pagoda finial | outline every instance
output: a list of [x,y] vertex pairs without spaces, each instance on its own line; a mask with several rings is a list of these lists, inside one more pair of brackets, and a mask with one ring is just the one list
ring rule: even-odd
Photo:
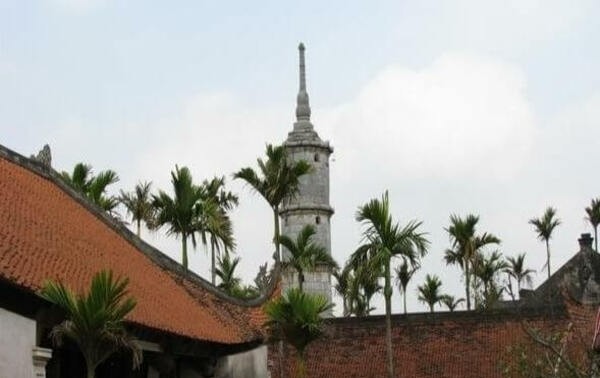
[[298,47],[299,53],[299,91],[297,97],[297,105],[296,112],[297,120],[310,120],[311,111],[309,103],[309,97],[306,88],[305,58],[304,51],[305,51],[305,47],[303,43],[300,43]]

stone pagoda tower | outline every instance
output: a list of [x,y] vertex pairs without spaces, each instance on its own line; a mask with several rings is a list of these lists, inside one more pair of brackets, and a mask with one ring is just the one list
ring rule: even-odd
[[[282,220],[282,234],[287,235],[294,239],[303,227],[308,224],[313,225],[316,230],[313,240],[324,247],[331,254],[330,220],[334,212],[329,203],[329,158],[333,150],[329,143],[320,139],[310,120],[311,111],[309,103],[309,98],[306,88],[305,60],[304,55],[305,48],[302,42],[299,46],[299,91],[297,96],[296,115],[296,121],[284,144],[292,161],[304,160],[310,163],[312,167],[312,172],[300,178],[299,192],[295,197],[284,204],[280,213]],[[303,287],[306,292],[323,294],[331,302],[331,273],[324,267],[318,267],[313,271],[305,272],[305,281]],[[297,274],[290,272],[284,272],[284,288],[297,286]],[[283,249],[283,261],[287,258],[285,249]]]

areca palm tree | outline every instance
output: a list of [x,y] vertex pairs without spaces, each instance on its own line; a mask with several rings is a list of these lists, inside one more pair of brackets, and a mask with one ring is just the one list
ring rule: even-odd
[[417,256],[423,256],[426,252],[429,243],[422,232],[418,232],[422,222],[412,221],[402,228],[393,220],[389,206],[389,197],[386,190],[381,199],[373,199],[358,209],[355,219],[364,225],[363,235],[364,245],[375,253],[371,260],[371,266],[380,267],[383,271],[386,320],[386,336],[387,374],[389,378],[394,378],[394,367],[391,334],[391,299],[393,291],[391,280],[391,262],[393,257],[400,257],[409,262]]
[[221,176],[208,180],[204,180],[202,186],[203,200],[215,204],[217,207],[206,213],[212,216],[206,218],[208,221],[204,230],[201,234],[204,245],[210,245],[211,255],[211,275],[213,286],[216,282],[216,255],[220,253],[222,249],[226,252],[234,248],[235,244],[233,233],[232,221],[227,213],[239,204],[237,195],[225,190],[225,177]]
[[152,203],[156,211],[156,222],[157,226],[168,225],[167,233],[177,235],[181,237],[182,245],[182,264],[187,271],[188,265],[187,243],[190,238],[194,249],[196,245],[195,233],[199,230],[200,207],[198,205],[202,198],[202,191],[200,187],[194,185],[190,171],[187,167],[180,168],[176,165],[176,170],[171,172],[171,182],[173,186],[174,196],[172,197],[163,191],[159,191],[158,195],[154,195]]
[[240,278],[235,276],[235,272],[240,260],[239,256],[232,259],[229,253],[225,251],[225,253],[218,257],[218,263],[215,271],[217,275],[221,281],[218,287],[222,289],[229,294],[232,295],[236,292],[234,291],[239,288],[241,282]]
[[454,296],[446,294],[441,296],[440,302],[447,307],[450,312],[453,312],[459,304],[465,301],[465,299],[464,298],[456,299]]
[[102,171],[94,177],[91,165],[81,163],[77,163],[74,168],[71,174],[65,171],[60,174],[67,184],[87,197],[92,202],[112,215],[114,215],[114,210],[118,204],[118,198],[106,195],[106,190],[108,186],[119,181],[118,175],[114,171],[110,170]]
[[305,280],[304,273],[305,271],[313,269],[317,266],[323,266],[329,269],[337,267],[336,263],[323,246],[317,244],[313,241],[313,237],[316,233],[316,229],[311,225],[304,225],[294,241],[286,235],[279,236],[279,244],[283,245],[289,253],[289,259],[282,262],[282,268],[293,268],[298,273],[298,282],[300,291],[303,291],[303,284]]
[[350,314],[349,308],[350,290],[353,277],[352,274],[352,270],[349,265],[345,265],[343,269],[335,269],[332,274],[336,280],[336,284],[334,285],[334,289],[337,294],[342,297],[343,307],[343,316],[348,316],[349,312]]
[[265,307],[265,312],[269,318],[267,325],[275,337],[284,340],[294,347],[297,353],[297,377],[301,378],[306,376],[306,370],[305,351],[307,346],[322,335],[323,331],[323,319],[322,314],[327,311],[332,307],[324,296],[305,293],[296,288],[292,288],[282,296],[277,299],[267,303]]
[[594,230],[595,248],[596,252],[598,252],[598,227],[600,224],[600,198],[596,198],[591,200],[590,206],[585,208],[586,215],[586,219],[592,226]]
[[336,269],[333,274],[337,282],[334,288],[338,294],[342,297],[343,303],[343,316],[349,316],[353,314],[356,316],[367,316],[374,308],[370,306],[371,298],[382,289],[378,281],[380,275],[370,269],[366,266],[353,266],[349,260],[342,270]]
[[548,207],[544,213],[541,218],[533,218],[529,220],[529,224],[533,225],[536,233],[539,240],[545,242],[547,254],[547,258],[546,267],[547,265],[548,279],[551,275],[550,256],[550,249],[549,242],[556,227],[560,225],[561,221],[556,215],[556,210],[552,207]]
[[519,294],[520,292],[522,283],[524,282],[531,287],[532,283],[532,274],[536,272],[531,269],[526,269],[524,262],[525,257],[525,253],[520,254],[515,257],[507,257],[507,262],[508,264],[505,270],[509,277],[509,279],[514,278],[517,284],[517,290]]
[[125,192],[121,189],[119,200],[125,207],[127,212],[131,217],[132,221],[135,222],[137,230],[137,236],[141,237],[141,223],[144,222],[149,229],[152,229],[154,221],[154,209],[151,202],[151,182],[138,182],[132,192]]
[[129,281],[125,278],[114,278],[111,271],[101,271],[93,277],[90,289],[87,295],[77,295],[62,283],[48,282],[44,285],[41,293],[42,297],[59,307],[67,315],[67,320],[54,327],[51,333],[54,343],[60,347],[66,337],[75,342],[81,351],[85,360],[88,378],[93,378],[97,366],[118,350],[128,350],[132,352],[134,369],[141,363],[142,353],[136,341],[127,333],[123,323],[125,316],[131,312],[136,305],[135,299],[129,297],[126,288]]
[[494,251],[488,256],[482,254],[478,254],[473,265],[473,274],[479,282],[475,281],[477,286],[483,285],[483,296],[482,307],[489,308],[497,298],[498,299],[502,291],[497,287],[496,282],[497,275],[508,267],[508,265],[504,260],[500,252]]
[[437,275],[432,276],[427,273],[425,283],[422,285],[418,286],[418,300],[427,304],[430,308],[430,312],[434,313],[434,306],[441,301],[443,297],[440,291],[442,285],[441,281]]
[[351,294],[351,301],[353,312],[356,316],[366,316],[376,308],[371,307],[371,300],[374,295],[380,292],[383,288],[380,284],[380,280],[384,275],[384,268],[380,261],[376,259],[377,253],[377,249],[375,245],[367,243],[360,246],[357,249],[350,257],[347,264],[353,268],[353,278]]
[[280,234],[280,227],[279,216],[280,206],[285,199],[293,196],[298,192],[299,178],[310,171],[311,167],[309,163],[303,160],[297,162],[293,162],[289,159],[284,146],[275,146],[268,144],[266,150],[267,160],[257,159],[259,170],[258,174],[254,169],[248,167],[244,168],[233,174],[234,178],[244,180],[251,188],[262,196],[270,206],[273,212],[274,230],[275,258],[277,262],[281,261],[280,247],[278,242]]
[[217,177],[217,176],[209,180],[204,180],[202,186],[204,191],[206,195],[214,200],[220,207],[226,211],[229,211],[233,209],[239,204],[239,200],[238,196],[233,193],[229,191],[225,190],[225,177],[223,176]]
[[451,238],[452,248],[445,252],[445,260],[447,264],[455,264],[460,266],[463,271],[465,278],[465,295],[467,306],[467,310],[471,310],[471,296],[470,289],[474,260],[481,249],[486,246],[492,244],[499,244],[501,240],[492,234],[486,233],[479,235],[476,232],[476,226],[479,221],[479,217],[469,213],[464,219],[456,215],[451,215],[450,220],[450,225],[446,230]]
[[407,287],[414,274],[418,269],[418,267],[411,267],[408,262],[404,262],[398,267],[396,267],[396,280],[399,289],[403,296],[403,302],[404,314],[407,314]]

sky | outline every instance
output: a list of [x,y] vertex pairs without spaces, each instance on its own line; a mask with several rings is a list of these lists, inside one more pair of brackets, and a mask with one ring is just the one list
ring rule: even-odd
[[[553,269],[563,264],[578,250],[577,239],[582,232],[591,232],[583,210],[600,192],[598,141],[600,137],[600,33],[600,3],[591,0],[423,1],[274,1],[254,2],[232,1],[0,0],[0,144],[29,157],[48,142],[52,149],[54,169],[69,170],[79,161],[91,164],[95,170],[114,169],[121,179],[109,191],[130,190],[140,180],[152,181],[155,188],[170,190],[170,172],[176,164],[188,166],[197,181],[226,174],[229,189],[239,194],[241,204],[232,214],[242,277],[248,284],[272,253],[271,211],[262,199],[230,175],[239,168],[254,165],[267,143],[281,143],[292,129],[297,89],[297,45],[302,40],[306,44],[307,76],[313,123],[322,139],[329,140],[335,151],[331,157],[332,255],[342,264],[360,243],[361,227],[354,219],[357,207],[389,190],[394,218],[402,224],[416,218],[432,243],[421,269],[409,286],[408,311],[423,311],[427,308],[417,301],[416,289],[427,273],[440,275],[444,292],[460,297],[464,292],[460,269],[444,265],[443,252],[450,246],[446,228],[451,214],[477,214],[481,217],[479,230],[494,233],[502,239],[499,250],[507,256],[527,252],[526,264],[537,271],[534,287],[544,280],[545,249],[527,221],[554,205],[562,222],[551,241]],[[180,259],[180,240],[145,231],[142,237],[175,259]],[[190,268],[208,279],[210,263],[201,246],[191,254]],[[393,309],[401,312],[401,298],[395,294]]]

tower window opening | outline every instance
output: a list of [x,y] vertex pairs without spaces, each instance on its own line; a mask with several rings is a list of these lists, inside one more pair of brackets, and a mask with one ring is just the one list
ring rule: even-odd
[[316,216],[315,220],[316,224],[320,224],[321,220],[320,216]]
[[319,162],[320,158],[318,153],[315,153],[314,156],[314,160],[315,162]]

